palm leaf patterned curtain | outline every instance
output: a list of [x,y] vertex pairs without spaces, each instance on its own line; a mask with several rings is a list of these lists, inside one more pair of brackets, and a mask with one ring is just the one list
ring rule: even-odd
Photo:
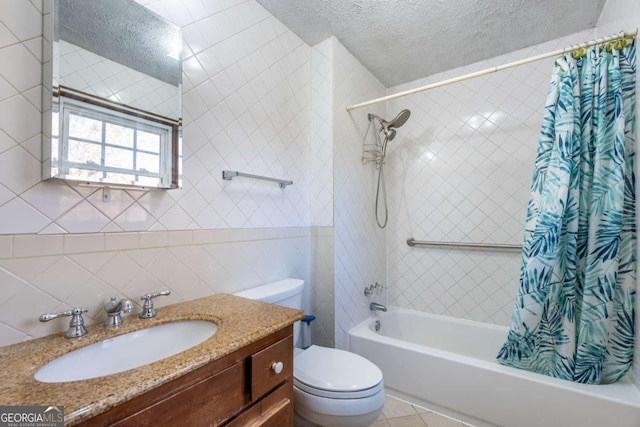
[[595,384],[615,382],[627,373],[633,358],[636,261],[635,164],[635,93],[636,53],[634,44],[618,50],[591,48],[585,57],[575,60],[570,53],[556,61],[547,98],[528,207],[519,288],[508,338],[497,356],[498,361],[503,364],[577,382]]

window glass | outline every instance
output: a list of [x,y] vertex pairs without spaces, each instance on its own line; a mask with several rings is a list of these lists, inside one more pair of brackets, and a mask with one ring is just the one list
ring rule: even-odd
[[90,143],[73,139],[69,139],[68,146],[68,160],[72,162],[99,165],[101,164],[102,151],[102,147],[100,144]]
[[132,128],[117,125],[110,123],[106,123],[106,142],[109,144],[122,146],[126,147],[133,148],[134,144],[134,129]]
[[105,149],[105,166],[121,169],[135,170],[134,165],[134,151],[128,149],[124,149],[107,146]]
[[137,130],[137,149],[147,151],[154,153],[160,153],[160,143],[161,139],[159,134]]
[[101,182],[108,182],[125,185],[164,186],[171,184],[172,170],[166,165],[170,163],[164,157],[170,155],[171,126],[129,115],[73,99],[61,103],[60,117],[63,117],[61,138],[57,135],[52,136],[52,147],[56,147],[55,153],[59,153],[60,159],[52,158],[52,167],[58,166],[64,178]]
[[98,120],[95,120],[76,114],[69,116],[68,136],[71,137],[100,142],[102,139],[102,122]]
[[160,170],[160,156],[155,154],[139,153],[137,157],[138,162],[137,163],[137,171],[145,171],[154,173],[158,173]]

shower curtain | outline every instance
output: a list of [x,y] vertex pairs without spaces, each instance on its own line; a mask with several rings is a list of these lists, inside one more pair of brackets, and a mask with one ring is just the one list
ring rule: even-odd
[[592,47],[583,58],[575,60],[570,52],[556,61],[547,98],[528,207],[519,288],[508,338],[497,356],[498,361],[503,364],[581,383],[598,384],[616,382],[629,370],[633,358],[636,260],[635,175],[635,98],[636,50],[633,42],[620,50]]

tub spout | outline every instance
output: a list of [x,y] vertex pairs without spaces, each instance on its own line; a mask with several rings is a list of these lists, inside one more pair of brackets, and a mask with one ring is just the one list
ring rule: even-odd
[[370,310],[375,311],[380,311],[387,312],[387,310],[386,306],[379,303],[373,302],[371,302],[370,305]]

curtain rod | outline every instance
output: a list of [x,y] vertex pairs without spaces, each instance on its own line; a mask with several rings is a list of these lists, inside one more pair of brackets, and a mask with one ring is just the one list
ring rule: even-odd
[[500,71],[544,59],[555,56],[559,56],[577,49],[586,48],[630,36],[636,36],[638,32],[638,27],[630,31],[622,31],[618,33],[580,44],[574,45],[561,49],[520,60],[471,73],[458,77],[445,80],[435,83],[412,89],[360,103],[345,107],[347,111],[387,101],[425,91],[455,83],[462,81],[471,79]]

